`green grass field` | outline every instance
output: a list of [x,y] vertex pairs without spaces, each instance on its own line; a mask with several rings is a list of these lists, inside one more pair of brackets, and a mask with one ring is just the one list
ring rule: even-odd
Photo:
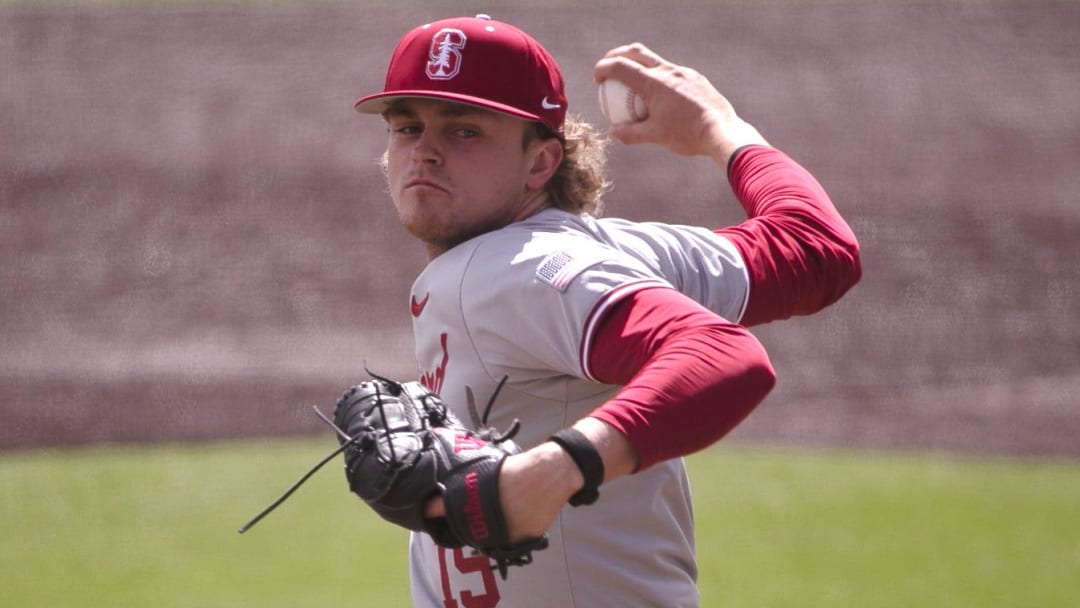
[[[137,606],[167,607],[310,606],[316,605],[407,606],[404,534],[376,519],[347,491],[337,463],[330,464],[278,510],[242,536],[236,530],[333,446],[325,438],[256,441],[156,447],[103,447],[61,451],[34,451],[0,455],[0,517],[5,531],[0,556],[0,606],[38,607]],[[704,606],[893,606],[1066,607],[1080,598],[1080,464],[810,450],[727,446],[691,457]]]

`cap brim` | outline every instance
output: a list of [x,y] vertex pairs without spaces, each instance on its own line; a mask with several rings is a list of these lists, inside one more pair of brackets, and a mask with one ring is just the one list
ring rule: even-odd
[[418,98],[448,101],[465,104],[499,112],[530,121],[544,122],[539,116],[507,105],[497,103],[484,99],[455,93],[424,90],[401,90],[370,95],[359,98],[354,105],[354,109],[358,112],[368,114],[383,114],[396,100]]

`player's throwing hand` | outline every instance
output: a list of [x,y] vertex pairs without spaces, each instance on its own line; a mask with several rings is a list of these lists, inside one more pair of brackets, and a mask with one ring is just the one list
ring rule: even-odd
[[757,130],[738,116],[729,100],[696,70],[670,62],[639,42],[611,49],[595,66],[594,77],[597,82],[613,79],[623,82],[643,98],[649,114],[645,121],[612,125],[610,134],[626,144],[655,143],[681,155],[703,155],[712,157],[724,166],[735,150],[744,145],[767,143]]

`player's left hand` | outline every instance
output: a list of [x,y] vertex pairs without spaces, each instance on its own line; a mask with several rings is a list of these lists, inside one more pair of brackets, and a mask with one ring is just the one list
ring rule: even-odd
[[[400,383],[380,378],[349,388],[338,401],[333,422],[344,434],[338,437],[345,449],[346,475],[350,488],[384,519],[413,531],[428,533],[440,546],[457,547],[468,545],[493,559],[505,579],[508,566],[531,564],[533,551],[547,548],[546,526],[538,534],[511,537],[509,524],[502,509],[503,467],[510,455],[521,452],[508,436],[501,436],[492,431],[471,431],[456,419],[439,397],[416,382]],[[425,512],[430,497],[438,495],[444,506],[442,517],[433,518]]]
[[[557,444],[546,442],[523,453],[508,456],[504,461],[499,479],[499,493],[502,510],[511,541],[518,542],[544,535],[568,500],[584,482],[581,472],[574,463]],[[435,496],[426,505],[426,517],[436,518],[445,516],[445,505],[441,496]]]
[[[566,507],[571,497],[581,489],[585,482],[582,472],[571,456],[555,442],[547,441],[521,453],[509,456],[505,459],[499,481],[499,491],[502,508],[511,540],[516,542],[544,534],[554,522],[562,508]],[[596,449],[603,462],[604,482],[635,472],[638,466],[638,456],[633,446],[625,436],[614,428],[596,418],[584,417],[572,426],[584,435]],[[441,497],[435,497],[427,503],[426,511],[427,517],[441,517],[446,511]]]

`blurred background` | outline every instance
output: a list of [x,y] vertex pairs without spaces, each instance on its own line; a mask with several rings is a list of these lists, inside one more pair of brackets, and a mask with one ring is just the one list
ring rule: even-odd
[[[706,74],[767,137],[814,172],[854,227],[864,251],[864,279],[842,302],[822,315],[770,325],[758,331],[778,366],[779,388],[733,438],[827,444],[1074,455],[1080,452],[1080,318],[1077,301],[1080,278],[1080,105],[1080,5],[1073,3],[609,3],[609,7],[478,3],[468,8],[426,5],[109,3],[64,4],[9,1],[0,14],[0,450],[62,443],[119,442],[303,433],[320,428],[308,406],[332,403],[342,388],[364,377],[363,364],[388,375],[414,375],[406,295],[423,262],[422,251],[398,226],[375,161],[385,144],[382,121],[350,111],[356,96],[380,89],[390,51],[399,34],[424,20],[479,12],[524,25],[559,58],[567,79],[573,114],[600,123],[590,67],[610,47],[635,40]],[[742,218],[723,176],[708,161],[615,144],[606,214],[720,227]]]
[[[0,606],[407,606],[404,532],[378,520],[344,489],[339,470],[320,474],[260,527],[240,537],[234,531],[336,444],[310,407],[329,409],[345,387],[367,377],[362,367],[400,378],[415,375],[407,298],[424,260],[421,248],[399,227],[375,161],[386,144],[382,120],[351,111],[357,96],[380,89],[392,46],[404,31],[426,20],[484,12],[527,29],[555,54],[566,76],[572,114],[602,125],[591,67],[609,48],[635,40],[706,75],[767,138],[817,175],[862,241],[864,278],[841,302],[821,314],[755,328],[777,367],[779,386],[732,436],[688,460],[694,485],[703,605],[776,607],[1073,606],[1080,593],[1080,238],[1080,3],[1069,1],[828,2],[514,1],[473,3],[144,0],[0,0],[0,523]],[[716,227],[743,219],[724,177],[710,161],[614,144],[607,215]]]

